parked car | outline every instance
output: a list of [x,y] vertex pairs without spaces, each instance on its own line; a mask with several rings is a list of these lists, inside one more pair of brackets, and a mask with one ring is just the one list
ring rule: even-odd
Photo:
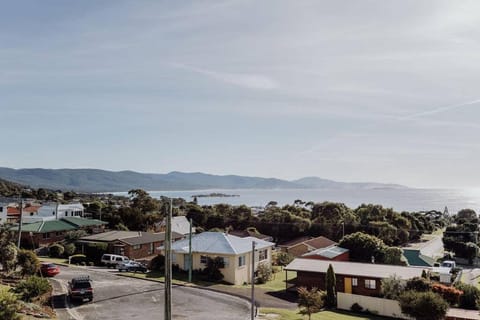
[[118,264],[123,263],[129,262],[130,260],[128,257],[119,255],[111,254],[104,254],[101,259],[101,262],[110,268],[111,267],[117,267]]
[[87,299],[92,302],[93,298],[93,288],[89,276],[80,276],[72,279],[68,284],[68,295],[71,300],[79,300],[83,301],[83,300]]
[[134,272],[141,272],[146,273],[148,270],[146,266],[145,265],[138,262],[132,261],[128,261],[130,262],[121,263],[117,265],[118,270],[121,272],[121,271]]
[[40,267],[40,272],[42,276],[54,277],[56,275],[60,273],[60,270],[58,266],[52,263],[42,263]]

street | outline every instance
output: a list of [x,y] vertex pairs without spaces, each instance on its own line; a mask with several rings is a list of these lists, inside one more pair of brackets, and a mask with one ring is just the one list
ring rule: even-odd
[[[71,267],[61,267],[61,273],[51,280],[55,291],[54,301],[59,320],[92,320],[103,319],[108,320],[141,319],[163,319],[164,311],[164,289],[163,284],[159,283],[115,275],[110,269]],[[249,306],[246,300],[215,292],[193,288],[174,286],[172,301],[172,319],[222,319],[245,320],[250,318]],[[80,275],[89,275],[94,289],[94,300],[89,303],[71,302],[64,298],[67,291],[67,282],[72,278]]]

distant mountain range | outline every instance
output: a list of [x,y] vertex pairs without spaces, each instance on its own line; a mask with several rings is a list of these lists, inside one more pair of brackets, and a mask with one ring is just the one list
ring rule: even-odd
[[110,192],[127,191],[132,189],[139,188],[150,191],[185,190],[218,189],[307,189],[332,188],[344,189],[401,188],[407,188],[401,185],[373,183],[353,183],[339,182],[313,177],[307,177],[291,181],[272,178],[251,177],[234,175],[216,175],[201,173],[194,173],[172,172],[165,174],[158,174],[140,173],[132,171],[123,171],[117,172],[95,169],[16,169],[0,167],[0,178],[34,188],[45,188],[64,191],[91,192]]

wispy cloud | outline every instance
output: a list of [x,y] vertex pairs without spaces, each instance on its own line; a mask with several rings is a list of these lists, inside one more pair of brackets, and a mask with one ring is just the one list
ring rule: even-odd
[[258,74],[238,73],[231,73],[215,71],[207,69],[195,67],[190,65],[175,63],[173,63],[172,66],[207,76],[216,80],[226,83],[232,84],[243,87],[254,89],[269,90],[276,89],[278,86],[277,82],[271,78],[267,76]]
[[471,101],[465,102],[458,104],[446,106],[428,110],[426,111],[415,113],[405,116],[399,118],[399,120],[408,120],[427,116],[445,112],[456,109],[480,103],[480,99],[479,99]]

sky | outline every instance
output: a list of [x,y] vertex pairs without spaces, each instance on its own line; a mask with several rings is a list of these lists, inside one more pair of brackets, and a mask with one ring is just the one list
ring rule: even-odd
[[177,171],[243,175],[289,179],[313,176],[348,182],[359,181],[397,183],[415,187],[480,187],[480,173],[478,169],[480,126],[480,1],[417,1],[320,0],[286,1],[279,0],[185,1],[105,1],[0,0],[0,166],[16,168],[96,168],[116,171],[127,170],[150,173]]

